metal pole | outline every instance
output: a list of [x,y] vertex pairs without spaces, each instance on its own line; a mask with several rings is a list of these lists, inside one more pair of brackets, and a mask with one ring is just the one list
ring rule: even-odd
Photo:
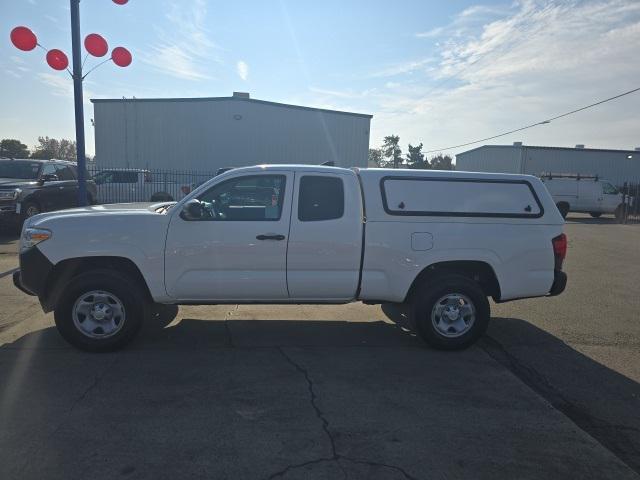
[[86,171],[85,144],[83,102],[82,73],[81,56],[80,25],[79,6],[80,0],[70,0],[72,43],[72,57],[75,111],[76,144],[77,152],[78,190],[78,206],[87,206],[86,183],[85,173]]

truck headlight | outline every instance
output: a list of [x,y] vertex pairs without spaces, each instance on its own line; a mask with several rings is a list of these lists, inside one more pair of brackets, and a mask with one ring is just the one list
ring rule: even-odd
[[51,238],[52,234],[49,230],[37,228],[31,228],[29,227],[24,230],[21,240],[20,250],[23,251],[27,250],[44,241]]
[[11,190],[0,191],[0,200],[16,200],[22,191],[22,190],[18,188]]

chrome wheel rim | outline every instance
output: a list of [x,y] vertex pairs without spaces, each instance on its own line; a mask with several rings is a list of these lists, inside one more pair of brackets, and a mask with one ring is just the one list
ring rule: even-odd
[[472,301],[465,295],[458,293],[451,293],[441,297],[434,305],[431,314],[432,325],[439,334],[448,338],[456,338],[462,336],[470,330],[475,322],[476,316],[476,310]]
[[103,339],[113,336],[121,330],[126,320],[124,305],[118,297],[109,292],[100,290],[96,290],[82,294],[73,305],[72,312],[73,321],[76,328],[84,335],[91,338],[96,338]]

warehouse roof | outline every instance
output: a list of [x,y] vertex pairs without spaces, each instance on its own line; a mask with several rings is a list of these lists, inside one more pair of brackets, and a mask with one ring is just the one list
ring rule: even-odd
[[612,149],[582,148],[584,147],[558,147],[546,146],[524,145],[485,145],[456,154],[456,156],[463,155],[485,148],[510,148],[517,149],[521,148],[534,149],[554,150],[575,151],[609,152],[625,154],[636,154],[640,153],[636,150]]
[[246,102],[285,108],[322,112],[328,112],[330,113],[370,118],[374,115],[318,108],[294,105],[261,100],[236,95],[228,97],[203,97],[181,98],[133,98],[129,99],[125,98],[117,99],[91,99],[91,103],[111,103],[160,102],[205,102],[226,101],[231,100],[241,102]]

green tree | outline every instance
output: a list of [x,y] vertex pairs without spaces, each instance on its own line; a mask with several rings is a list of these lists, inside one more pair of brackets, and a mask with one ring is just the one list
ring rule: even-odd
[[431,157],[431,168],[437,170],[453,170],[454,168],[452,161],[452,156],[439,154],[438,155]]
[[30,153],[26,145],[22,143],[16,139],[3,139],[0,143],[0,157],[17,158],[28,158]]
[[395,135],[391,135],[384,137],[384,142],[382,148],[383,154],[385,158],[389,159],[386,166],[393,165],[393,168],[397,168],[403,162],[401,157],[402,153],[401,149],[399,145],[399,136]]
[[32,158],[41,159],[52,159],[52,158],[65,160],[76,161],[76,142],[68,139],[58,139],[48,137],[38,137],[38,145],[36,145],[32,154]]
[[409,168],[416,169],[429,169],[430,167],[429,163],[425,159],[424,155],[422,152],[423,144],[421,143],[416,146],[408,145],[408,149],[409,151],[406,155],[406,160]]
[[383,154],[382,149],[378,148],[370,148],[369,151],[369,155],[368,157],[369,163],[379,167],[383,166]]

